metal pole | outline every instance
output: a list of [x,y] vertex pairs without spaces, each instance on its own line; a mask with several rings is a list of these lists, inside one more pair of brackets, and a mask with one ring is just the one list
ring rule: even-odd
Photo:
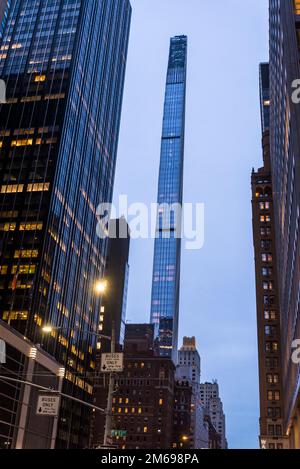
[[[105,429],[104,438],[104,446],[108,446],[109,442],[108,440],[111,438],[112,420],[112,404],[114,388],[115,381],[114,377],[114,373],[110,373],[109,382],[108,396],[107,400],[106,417]],[[113,320],[112,324],[111,345],[111,353],[114,354],[115,352],[115,323]]]

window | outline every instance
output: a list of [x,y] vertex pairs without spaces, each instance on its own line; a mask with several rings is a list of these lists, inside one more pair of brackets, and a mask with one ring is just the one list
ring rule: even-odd
[[271,262],[273,261],[273,257],[271,253],[262,253],[261,258],[263,263],[264,262]]
[[43,226],[43,223],[41,222],[39,223],[21,223],[20,226],[20,231],[38,231],[42,230]]
[[35,76],[34,81],[37,82],[44,82],[46,80],[46,76],[44,75],[38,75],[40,76]]
[[296,15],[300,15],[300,0],[294,0],[294,11]]
[[38,250],[16,250],[14,254],[14,258],[16,259],[21,258],[34,258],[38,257]]
[[279,382],[279,375],[277,374],[267,374],[267,383],[270,384],[278,384]]
[[265,326],[265,335],[269,337],[276,337],[277,335],[277,327],[275,326]]
[[23,192],[24,186],[23,184],[20,184],[16,185],[2,185],[1,189],[1,193],[18,193]]
[[265,310],[264,312],[264,316],[265,320],[270,320],[275,321],[277,319],[276,312],[277,311],[272,310],[268,311],[270,310]]
[[16,223],[6,223],[4,224],[0,224],[0,231],[4,231],[6,232],[11,231],[15,231],[16,227]]
[[33,139],[23,139],[21,140],[13,140],[11,143],[11,147],[17,147],[28,146],[32,146],[33,144]]
[[0,275],[6,275],[8,270],[8,266],[6,265],[2,266],[0,266]]
[[49,191],[50,185],[50,183],[38,183],[34,184],[28,184],[27,188],[27,192],[36,192]]
[[273,290],[273,281],[264,281],[263,284],[263,289],[266,290]]
[[279,350],[278,346],[278,342],[266,342],[266,351],[269,352],[275,352]]

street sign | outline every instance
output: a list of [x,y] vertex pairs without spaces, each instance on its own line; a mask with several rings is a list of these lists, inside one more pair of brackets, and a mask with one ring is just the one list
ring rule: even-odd
[[41,394],[38,396],[38,400],[36,414],[42,416],[47,416],[56,417],[58,416],[60,400],[60,396],[59,395],[51,394]]
[[101,372],[107,373],[116,372],[122,372],[124,368],[123,363],[123,353],[103,353],[101,356]]
[[111,436],[117,438],[115,437],[123,438],[127,436],[127,431],[125,430],[112,430],[111,432]]

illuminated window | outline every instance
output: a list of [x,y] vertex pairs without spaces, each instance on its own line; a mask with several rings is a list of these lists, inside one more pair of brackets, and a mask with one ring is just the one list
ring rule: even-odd
[[300,15],[300,0],[294,0],[294,10],[295,14]]
[[28,311],[5,311],[3,314],[3,319],[4,321],[21,320],[27,320],[28,316]]
[[141,414],[142,413],[142,409],[140,408],[138,408],[138,414]]
[[42,230],[43,226],[43,223],[41,222],[39,223],[21,223],[20,226],[20,231],[38,231]]
[[50,183],[37,183],[33,184],[28,184],[27,188],[27,192],[36,192],[49,191],[50,185]]
[[16,250],[14,254],[14,258],[34,258],[38,257],[38,250]]
[[18,193],[23,192],[24,186],[23,184],[18,184],[20,185],[2,185],[1,189],[1,193]]
[[161,399],[160,398],[159,403],[160,406],[163,405],[163,399]]
[[4,224],[0,224],[0,231],[6,231],[4,232],[13,231],[16,229],[16,223],[6,223]]
[[36,76],[34,80],[36,82],[44,82],[46,80],[46,76],[44,75],[39,75],[41,76]]
[[143,431],[145,432],[143,433],[148,433],[148,428],[149,427],[145,426]]
[[16,147],[29,146],[33,145],[33,139],[24,139],[20,140],[13,140],[11,143],[11,147]]
[[8,270],[8,266],[0,266],[0,275],[6,275]]
[[13,274],[15,274],[18,272],[21,274],[35,274],[36,270],[36,265],[23,265],[17,266],[19,265],[14,265],[11,270],[12,275]]
[[118,408],[118,412],[119,414],[122,413],[122,408]]

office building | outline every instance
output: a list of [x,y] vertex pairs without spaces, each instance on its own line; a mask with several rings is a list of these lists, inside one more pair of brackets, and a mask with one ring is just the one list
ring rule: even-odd
[[209,435],[207,423],[205,421],[205,409],[201,402],[200,389],[201,361],[199,353],[196,347],[196,341],[195,337],[190,338],[184,337],[182,346],[178,352],[178,364],[176,370],[176,376],[178,380],[187,381],[192,388],[191,407],[190,411],[191,415],[190,443],[190,447],[194,449],[201,449],[208,448]]
[[192,435],[191,431],[192,425],[192,411],[191,413],[192,405],[192,387],[188,381],[176,381],[174,388],[174,407],[173,430],[173,445],[172,445],[174,449],[193,449]]
[[207,413],[212,424],[220,437],[220,449],[227,449],[228,446],[226,438],[226,432],[225,415],[223,411],[223,405],[219,395],[219,388],[218,384],[215,380],[212,384],[207,382],[200,385],[200,391],[201,401],[202,405],[206,408]]
[[300,383],[299,379],[300,365],[297,361],[292,361],[293,342],[300,338],[300,297],[299,293],[300,277],[300,266],[298,261],[300,257],[300,234],[299,230],[300,216],[300,168],[299,164],[300,144],[299,124],[300,120],[299,93],[299,87],[296,80],[300,77],[299,55],[300,39],[300,0],[270,0],[269,4],[270,16],[270,55],[269,59],[270,69],[270,152],[274,213],[274,224],[276,243],[277,267],[279,275],[278,282],[279,308],[281,316],[281,331],[282,381],[284,414],[283,419],[283,434],[289,436],[290,448],[300,448]]
[[3,29],[4,29],[8,14],[8,9],[10,8],[11,4],[11,0],[0,0],[0,38],[1,40]]
[[[93,390],[92,375],[95,369],[96,334],[99,329],[100,299],[93,286],[104,275],[107,240],[98,238],[96,210],[99,203],[111,203],[115,169],[131,12],[129,0],[104,1],[92,0],[17,0],[11,6],[1,41],[0,76],[7,84],[7,104],[1,106],[0,121],[0,318],[35,344],[39,344],[51,356],[66,369],[63,391],[86,402],[91,402]],[[90,411],[87,407],[62,399],[56,443],[56,448],[76,448],[87,447],[89,441]],[[5,418],[4,427],[5,438],[12,442],[16,426],[15,411]],[[0,392],[5,395],[15,391],[4,382]]]
[[267,449],[278,449],[287,448],[288,442],[283,433],[283,421],[284,407],[282,387],[280,307],[279,308],[278,279],[276,256],[273,191],[270,161],[270,140],[269,136],[270,108],[269,65],[265,63],[260,65],[260,95],[262,130],[262,143],[264,166],[257,171],[252,171],[252,199],[253,221],[253,233],[255,256],[258,343],[259,357],[260,414],[260,447]]
[[155,326],[155,333],[161,356],[172,357],[175,364],[177,360],[179,305],[180,273],[181,243],[181,217],[177,206],[182,204],[183,188],[184,142],[185,120],[186,72],[187,64],[187,36],[176,36],[171,38],[166,87],[162,136],[158,191],[158,201],[159,207],[157,217],[157,223],[154,256],[151,309],[151,321]]
[[[173,414],[175,367],[171,359],[162,357],[155,351],[154,338],[154,326],[149,324],[127,324],[125,330],[124,355],[124,372],[118,374],[115,380],[115,388],[112,407],[112,421],[111,444],[119,449],[168,449],[172,447],[173,433]],[[102,393],[98,392],[95,404],[105,408],[107,391],[108,385],[108,377],[104,374],[99,374],[97,384]],[[97,447],[103,444],[105,421],[105,416],[99,413],[93,436],[93,446]]]

